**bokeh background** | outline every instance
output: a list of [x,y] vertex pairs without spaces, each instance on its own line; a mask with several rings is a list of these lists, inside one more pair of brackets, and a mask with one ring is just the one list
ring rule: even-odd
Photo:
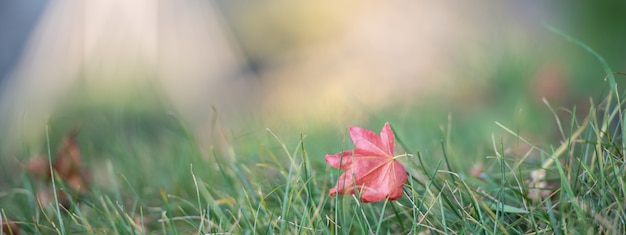
[[587,44],[607,60],[614,71],[626,71],[626,3],[618,1],[572,2],[414,1],[410,0],[376,1],[292,1],[282,0],[260,1],[239,0],[229,1],[188,0],[32,1],[0,0],[0,117],[3,179],[11,181],[29,156],[45,153],[48,135],[53,149],[60,138],[72,127],[82,124],[80,143],[87,153],[86,161],[95,163],[114,158],[121,151],[148,158],[177,157],[176,150],[181,138],[180,129],[193,136],[202,151],[211,152],[212,147],[241,162],[258,156],[258,146],[277,146],[267,129],[271,130],[289,146],[296,146],[301,133],[305,134],[312,156],[338,151],[347,126],[363,126],[376,130],[389,120],[399,136],[423,151],[439,148],[441,140],[451,137],[460,149],[450,154],[469,159],[482,158],[490,152],[492,138],[507,140],[493,121],[498,121],[537,141],[558,142],[560,138],[553,115],[542,99],[547,100],[565,120],[571,119],[572,106],[582,116],[592,100],[600,101],[608,89],[603,68],[594,57],[563,37],[547,29],[546,24],[556,28]]

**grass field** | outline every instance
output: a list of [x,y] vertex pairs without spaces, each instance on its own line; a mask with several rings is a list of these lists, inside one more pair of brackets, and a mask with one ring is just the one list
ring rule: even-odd
[[87,191],[71,189],[74,184],[58,173],[53,181],[21,170],[3,168],[0,203],[3,232],[9,234],[476,234],[626,234],[626,172],[626,136],[623,106],[625,91],[620,90],[613,73],[598,55],[607,75],[605,83],[596,83],[607,91],[599,98],[592,94],[581,107],[563,107],[541,106],[543,118],[537,118],[539,111],[512,107],[510,100],[497,108],[471,114],[450,110],[435,103],[408,107],[391,107],[371,115],[368,122],[357,124],[377,132],[386,121],[390,122],[396,135],[396,155],[407,153],[407,157],[400,159],[410,176],[403,190],[403,197],[396,201],[361,203],[358,195],[330,197],[328,192],[342,172],[325,164],[324,156],[354,147],[345,129],[313,124],[304,131],[288,125],[277,128],[267,128],[260,122],[244,121],[235,129],[221,125],[219,117],[214,119],[212,145],[200,144],[186,125],[160,106],[149,107],[140,102],[126,106],[73,106],[52,117],[45,131],[45,146],[41,149],[23,148],[20,156],[2,157],[16,159],[23,167],[36,155],[53,159],[70,129],[81,124],[74,149],[79,149],[82,160],[82,170],[89,173]]

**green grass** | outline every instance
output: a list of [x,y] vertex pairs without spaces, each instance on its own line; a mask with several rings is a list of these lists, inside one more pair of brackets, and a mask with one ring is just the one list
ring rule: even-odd
[[[608,93],[602,100],[589,99],[589,109],[543,107],[553,119],[535,127],[524,125],[537,119],[521,121],[514,119],[519,114],[466,116],[457,120],[451,111],[420,108],[404,109],[403,115],[372,115],[371,122],[362,126],[378,131],[385,121],[390,121],[396,134],[397,154],[408,153],[408,157],[402,159],[410,177],[403,189],[404,195],[398,200],[365,204],[358,200],[358,195],[330,197],[328,191],[341,173],[325,164],[323,155],[353,148],[346,131],[319,126],[306,133],[290,128],[268,129],[256,124],[243,124],[246,132],[238,132],[226,140],[215,138],[210,145],[201,144],[180,121],[159,106],[148,108],[142,105],[85,107],[71,106],[52,117],[45,136],[52,154],[67,130],[80,121],[83,127],[78,139],[85,166],[92,175],[93,187],[66,211],[55,203],[41,205],[34,196],[46,185],[27,174],[6,175],[0,195],[1,219],[17,224],[22,234],[349,234],[579,234],[626,234],[626,172],[626,135],[622,105],[626,97],[621,96],[611,70],[602,62],[609,76]],[[525,134],[527,129],[557,130],[559,138],[536,139]],[[49,149],[25,149],[18,161],[23,162],[36,153],[46,153]],[[212,129],[217,133],[230,131],[216,121]],[[54,187],[65,188],[64,182],[56,181]],[[430,110],[434,114],[422,118],[424,110]],[[380,113],[394,114],[395,107]],[[479,172],[470,172],[472,167],[480,168]]]
[[[87,166],[95,177],[94,186],[68,214],[54,205],[38,205],[34,196],[38,186],[30,176],[16,177],[10,190],[2,191],[2,217],[18,223],[24,233],[95,234],[141,234],[144,225],[151,234],[230,233],[291,234],[295,233],[350,234],[458,233],[491,234],[551,233],[560,234],[583,233],[624,233],[626,223],[623,128],[614,121],[623,122],[618,109],[610,101],[611,94],[599,106],[593,106],[588,110],[572,110],[570,117],[559,117],[569,121],[569,126],[561,126],[567,137],[555,145],[529,142],[514,129],[497,123],[516,140],[506,142],[504,137],[494,137],[490,154],[480,157],[485,171],[478,175],[470,175],[462,165],[455,162],[465,153],[451,141],[454,135],[439,139],[439,150],[421,146],[414,134],[403,130],[403,126],[392,124],[397,135],[399,148],[413,155],[402,160],[410,175],[401,200],[366,204],[360,202],[357,196],[328,197],[327,192],[341,173],[324,165],[322,154],[338,152],[351,146],[345,136],[335,134],[325,137],[332,149],[315,150],[321,141],[309,141],[307,135],[280,136],[269,130],[262,130],[222,148],[233,148],[230,152],[215,148],[203,154],[193,137],[172,117],[149,122],[136,122],[108,124],[127,126],[119,131],[103,131],[97,126],[85,125],[79,141]],[[548,197],[536,198],[529,194],[534,188],[530,174],[534,171],[544,171]],[[507,155],[507,148],[525,141],[534,149],[521,156]],[[49,142],[53,147],[60,138],[52,137]],[[62,136],[62,132],[51,128],[56,133],[47,136]],[[582,120],[577,118],[579,112],[588,113]],[[446,128],[453,125],[444,125],[443,133],[454,133]],[[162,129],[155,134],[152,125],[157,125]],[[57,182],[56,187],[64,187],[62,182]]]

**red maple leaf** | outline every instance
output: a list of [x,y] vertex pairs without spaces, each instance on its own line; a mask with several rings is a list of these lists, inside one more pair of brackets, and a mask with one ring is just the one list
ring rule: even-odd
[[328,192],[332,196],[339,194],[354,194],[357,189],[361,194],[361,201],[366,202],[374,202],[386,199],[395,200],[402,196],[402,188],[407,179],[407,174],[405,169],[396,159],[394,155],[395,143],[394,134],[388,122],[385,124],[379,136],[375,133],[369,130],[358,127],[349,127],[349,133],[356,147],[352,150],[346,151],[332,155],[326,155],[326,162],[331,166],[345,171],[339,178],[337,184]]

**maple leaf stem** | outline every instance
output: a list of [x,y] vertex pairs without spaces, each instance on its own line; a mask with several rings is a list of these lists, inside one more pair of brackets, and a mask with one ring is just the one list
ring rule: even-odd
[[394,156],[392,159],[393,160],[395,160],[399,158],[406,157],[413,157],[413,155],[411,154],[405,153],[403,154]]

